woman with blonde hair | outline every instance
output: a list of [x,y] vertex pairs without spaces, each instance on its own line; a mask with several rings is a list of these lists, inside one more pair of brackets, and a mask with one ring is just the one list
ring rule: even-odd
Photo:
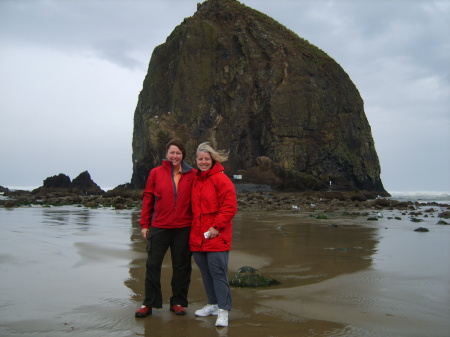
[[201,316],[218,315],[215,326],[228,326],[228,313],[232,306],[231,294],[228,279],[228,259],[232,241],[232,219],[237,211],[237,203],[234,185],[229,178],[225,175],[222,163],[228,159],[228,153],[214,150],[209,143],[203,143],[198,146],[196,154],[198,171],[194,179],[191,198],[193,217],[189,243],[195,261],[201,272],[204,286],[208,301],[207,305],[196,311],[194,315]]

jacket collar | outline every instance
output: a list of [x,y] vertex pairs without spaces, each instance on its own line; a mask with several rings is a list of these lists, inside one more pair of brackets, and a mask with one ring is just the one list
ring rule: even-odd
[[[191,166],[184,161],[182,161],[181,166],[181,173],[185,173],[191,171],[189,170],[193,169]],[[163,159],[162,164],[164,167],[172,169],[173,167],[173,166],[172,162],[166,159]]]
[[201,171],[199,170],[197,174],[198,174],[199,178],[204,179],[206,179],[211,176],[217,173],[225,171],[224,170],[224,168],[222,164],[218,162],[216,162],[211,169],[210,169],[206,171]]

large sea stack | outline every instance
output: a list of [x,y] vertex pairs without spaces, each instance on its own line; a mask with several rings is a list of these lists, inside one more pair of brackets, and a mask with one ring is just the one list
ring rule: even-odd
[[242,182],[270,184],[279,188],[298,190],[325,190],[330,188],[344,190],[364,190],[386,194],[380,178],[380,166],[369,124],[365,115],[363,101],[357,89],[341,66],[324,52],[269,17],[234,0],[208,0],[198,6],[196,13],[177,26],[164,43],[154,49],[134,116],[132,184],[137,188],[143,188],[150,169],[160,164],[165,152],[164,146],[169,139],[176,136],[185,142],[188,150],[187,163],[195,164],[194,152],[199,142],[210,141],[216,148],[230,151],[230,159],[225,164],[227,175],[242,175]]

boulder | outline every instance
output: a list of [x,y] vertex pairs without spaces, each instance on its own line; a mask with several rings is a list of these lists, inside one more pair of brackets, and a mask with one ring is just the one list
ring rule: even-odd
[[263,287],[271,285],[278,284],[278,282],[272,279],[262,276],[260,272],[254,268],[249,266],[244,266],[239,268],[233,279],[230,281],[230,285],[238,287]]

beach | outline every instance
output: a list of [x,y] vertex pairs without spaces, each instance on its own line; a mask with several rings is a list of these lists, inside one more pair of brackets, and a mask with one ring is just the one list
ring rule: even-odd
[[[206,304],[200,273],[194,262],[187,316],[177,316],[169,311],[171,266],[170,253],[166,255],[162,275],[164,307],[143,319],[134,318],[134,312],[143,301],[145,266],[145,241],[140,235],[139,212],[135,210],[94,209],[74,206],[48,207],[31,206],[12,208],[0,208],[0,336],[6,336],[186,336],[343,336],[448,337],[450,328],[450,225],[438,225],[437,213],[448,209],[436,207],[421,218],[421,223],[412,222],[407,213],[399,210],[368,211],[379,219],[371,222],[366,215],[352,216],[335,213],[318,220],[311,212],[293,211],[239,211],[234,220],[233,248],[230,254],[230,280],[240,266],[253,266],[265,276],[279,281],[278,285],[262,288],[232,288],[233,305],[228,328],[215,328],[215,317],[194,317],[194,311]],[[415,232],[418,227],[428,228],[429,232]]]

